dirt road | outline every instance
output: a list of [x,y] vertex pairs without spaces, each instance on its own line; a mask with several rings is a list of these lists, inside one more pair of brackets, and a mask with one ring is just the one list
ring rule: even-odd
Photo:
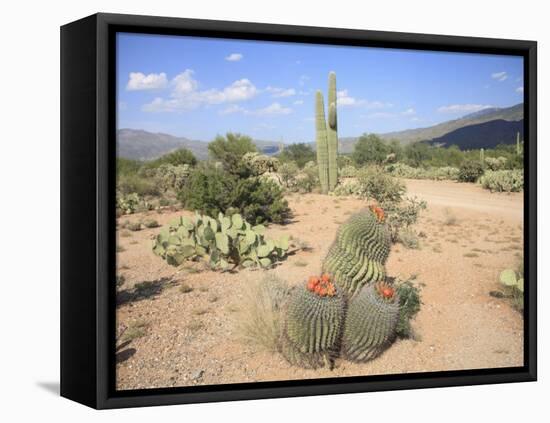
[[[128,389],[345,376],[518,366],[523,364],[523,319],[506,301],[489,296],[489,292],[499,288],[498,275],[502,269],[516,265],[523,249],[522,228],[523,194],[492,194],[472,184],[407,180],[408,193],[427,200],[428,206],[415,229],[422,233],[421,249],[409,250],[399,244],[393,245],[388,264],[388,273],[392,276],[416,276],[424,285],[422,292],[423,306],[413,323],[416,339],[399,340],[379,358],[365,364],[355,364],[340,359],[335,369],[308,370],[293,368],[279,355],[241,342],[236,327],[242,298],[251,282],[263,277],[266,271],[242,270],[235,274],[204,271],[197,273],[192,269],[180,273],[169,281],[175,270],[150,252],[151,238],[159,229],[148,229],[137,232],[120,231],[118,267],[126,282],[119,288],[117,315],[119,330],[133,331],[139,335],[118,351],[117,384],[119,389]],[[276,237],[286,233],[310,245],[312,251],[301,251],[270,271],[293,284],[302,283],[310,275],[319,273],[322,261],[339,225],[351,214],[365,206],[361,200],[309,194],[289,196],[289,202],[295,216],[293,222],[285,226],[273,225],[268,229],[268,236]],[[184,212],[151,213],[161,224]],[[143,215],[133,215],[119,220],[139,220]]]

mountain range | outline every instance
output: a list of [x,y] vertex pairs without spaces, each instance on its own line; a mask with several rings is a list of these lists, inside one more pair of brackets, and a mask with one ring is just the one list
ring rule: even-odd
[[[460,149],[491,148],[501,143],[515,143],[517,131],[523,136],[523,102],[514,106],[506,108],[489,108],[432,126],[387,133],[377,135],[386,140],[397,140],[404,144],[420,141],[426,141],[439,146],[457,145]],[[117,156],[140,160],[150,160],[179,148],[186,148],[193,152],[199,161],[208,158],[208,142],[169,135],[162,133],[153,133],[142,130],[124,128],[117,131]],[[279,142],[259,140],[254,140],[258,150],[265,154],[276,154],[279,150]],[[343,137],[339,139],[341,153],[351,153],[359,137]],[[314,149],[316,143],[311,143]]]

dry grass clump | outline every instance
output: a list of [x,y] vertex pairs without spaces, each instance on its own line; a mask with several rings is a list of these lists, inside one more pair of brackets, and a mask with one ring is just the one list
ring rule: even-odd
[[240,304],[240,309],[236,319],[236,328],[239,338],[246,342],[263,348],[273,352],[277,351],[283,319],[282,310],[290,290],[286,282],[272,275],[269,275],[259,281],[253,282],[244,296]]
[[444,211],[444,215],[443,224],[446,226],[453,226],[457,225],[458,221],[458,220],[455,214],[448,208],[447,207]]

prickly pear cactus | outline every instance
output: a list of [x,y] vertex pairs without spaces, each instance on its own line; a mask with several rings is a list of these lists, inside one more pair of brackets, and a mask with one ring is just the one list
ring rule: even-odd
[[392,343],[395,338],[400,309],[398,296],[393,287],[384,283],[378,283],[364,287],[358,295],[351,300],[348,308],[342,343],[342,351],[344,356],[351,361],[364,362],[372,359],[378,356]]
[[384,222],[384,211],[375,205],[370,208],[352,216],[339,228],[336,238],[329,251],[323,263],[323,272],[330,274],[333,278],[336,285],[341,288],[344,293],[350,297],[356,294],[366,284],[379,281],[385,279],[385,265],[390,249],[390,234]]
[[261,225],[253,226],[242,218],[240,214],[234,214],[229,217],[220,213],[217,219],[196,213],[194,221],[185,217],[179,217],[173,220],[158,233],[153,244],[153,252],[174,266],[181,266],[185,261],[201,258],[207,259],[211,268],[217,270],[227,270],[231,264],[235,267],[250,267],[259,266],[265,268],[271,267],[273,263],[285,257],[289,247],[289,241],[287,235],[278,240],[272,240],[264,237],[265,227]]
[[333,360],[339,352],[341,336],[345,317],[345,299],[327,275],[323,275],[321,278],[311,277],[306,286],[302,286],[295,289],[287,307],[281,345],[281,352],[290,364],[305,368],[332,367]]

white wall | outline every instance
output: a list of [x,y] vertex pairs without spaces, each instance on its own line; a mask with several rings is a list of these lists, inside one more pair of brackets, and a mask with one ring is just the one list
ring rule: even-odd
[[[8,0],[2,4],[0,85],[1,130],[0,149],[2,155],[0,225],[2,257],[0,271],[0,364],[1,416],[12,415],[2,421],[73,420],[84,422],[100,419],[107,421],[172,421],[179,418],[187,422],[205,421],[342,421],[347,418],[359,421],[417,421],[428,422],[501,421],[542,421],[543,409],[548,417],[549,370],[542,353],[548,353],[548,337],[541,334],[549,329],[549,306],[547,282],[550,275],[548,260],[550,248],[542,239],[548,240],[549,225],[543,218],[539,225],[539,258],[547,257],[540,267],[539,336],[540,375],[538,383],[393,392],[126,410],[98,413],[58,397],[45,388],[58,381],[59,227],[59,25],[98,11],[293,24],[539,40],[539,155],[549,161],[549,84],[550,66],[548,14],[542,1],[527,0],[519,2],[467,0],[456,2],[409,0],[371,2],[354,0],[303,2],[296,0],[255,1],[236,0],[222,1],[118,0],[42,1]],[[550,211],[546,183],[550,183],[549,165],[540,168],[539,216],[547,216]]]

